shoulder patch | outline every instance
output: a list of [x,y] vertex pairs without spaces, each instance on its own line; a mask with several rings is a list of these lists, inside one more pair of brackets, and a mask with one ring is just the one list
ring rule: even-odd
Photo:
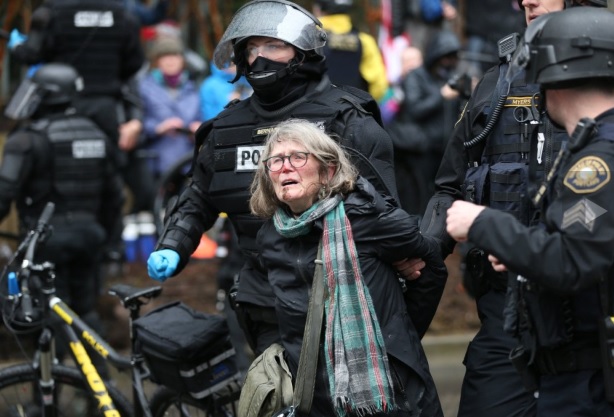
[[594,156],[587,156],[576,162],[567,173],[563,181],[564,185],[570,189],[575,193],[580,194],[592,193],[600,189],[610,181],[611,177],[611,173],[609,167],[602,158]]

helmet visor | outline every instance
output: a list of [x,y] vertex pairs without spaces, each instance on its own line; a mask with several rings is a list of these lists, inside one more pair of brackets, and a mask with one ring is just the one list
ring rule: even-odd
[[7,105],[4,113],[6,117],[15,120],[23,120],[31,117],[39,106],[45,93],[43,89],[36,83],[31,80],[26,78],[20,84]]
[[326,39],[326,34],[319,21],[301,8],[293,4],[279,1],[257,0],[244,5],[237,11],[214,52],[213,59],[218,68],[226,68],[230,65],[234,51],[233,45],[249,37],[258,36],[269,37],[279,39],[304,51],[313,50],[324,46]]

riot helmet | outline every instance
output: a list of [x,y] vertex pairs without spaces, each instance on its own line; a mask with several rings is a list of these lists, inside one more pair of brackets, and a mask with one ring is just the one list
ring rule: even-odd
[[82,79],[78,73],[72,66],[62,63],[51,63],[45,64],[38,68],[31,78],[24,79],[18,88],[8,104],[5,111],[5,115],[10,118],[16,120],[22,120],[30,117],[42,106],[57,106],[64,105],[68,106],[72,101],[79,91],[83,90],[83,83]]
[[322,12],[329,14],[346,14],[350,12],[353,6],[353,0],[315,0],[315,4],[319,7]]
[[528,48],[527,81],[541,84],[546,88],[561,88],[576,84],[578,80],[583,80],[601,78],[614,78],[614,34],[611,30],[614,26],[614,13],[609,12],[590,7],[580,7],[542,16],[534,21],[535,28],[530,27],[525,35],[525,42]]
[[217,67],[221,69],[228,68],[233,60],[237,65],[237,74],[241,75],[246,71],[247,63],[244,55],[247,39],[254,36],[275,38],[291,45],[309,56],[317,55],[320,59],[324,56],[318,50],[325,45],[327,35],[318,19],[299,5],[285,0],[252,0],[237,10],[223,36],[213,53],[213,60]]
[[71,103],[77,93],[83,89],[83,81],[75,68],[69,65],[61,63],[52,63],[41,66],[34,74],[31,79],[35,83],[45,92],[42,100],[42,104],[50,105],[65,104]]

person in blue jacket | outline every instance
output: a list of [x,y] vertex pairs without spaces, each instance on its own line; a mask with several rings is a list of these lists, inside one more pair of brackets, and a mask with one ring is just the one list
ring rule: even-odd
[[211,68],[211,73],[202,83],[200,89],[201,113],[202,120],[209,120],[216,116],[233,100],[241,100],[248,97],[252,94],[253,90],[247,81],[242,77],[233,84],[232,82],[236,77],[236,66],[234,65],[224,69],[220,69],[212,63]]

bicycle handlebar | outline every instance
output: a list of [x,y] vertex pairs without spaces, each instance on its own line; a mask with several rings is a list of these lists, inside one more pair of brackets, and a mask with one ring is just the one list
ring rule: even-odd
[[21,266],[21,307],[24,319],[31,323],[33,319],[33,312],[32,301],[29,290],[29,284],[30,268],[33,263],[35,250],[40,238],[45,232],[55,209],[55,204],[52,202],[48,202],[40,216],[36,226],[28,235],[17,250],[17,256],[25,249],[25,254]]
[[35,249],[38,243],[39,238],[43,235],[47,228],[48,223],[53,214],[56,205],[52,202],[48,202],[40,216],[36,227],[30,234],[29,240],[26,253],[22,265],[23,268],[25,262],[30,263],[33,261]]

